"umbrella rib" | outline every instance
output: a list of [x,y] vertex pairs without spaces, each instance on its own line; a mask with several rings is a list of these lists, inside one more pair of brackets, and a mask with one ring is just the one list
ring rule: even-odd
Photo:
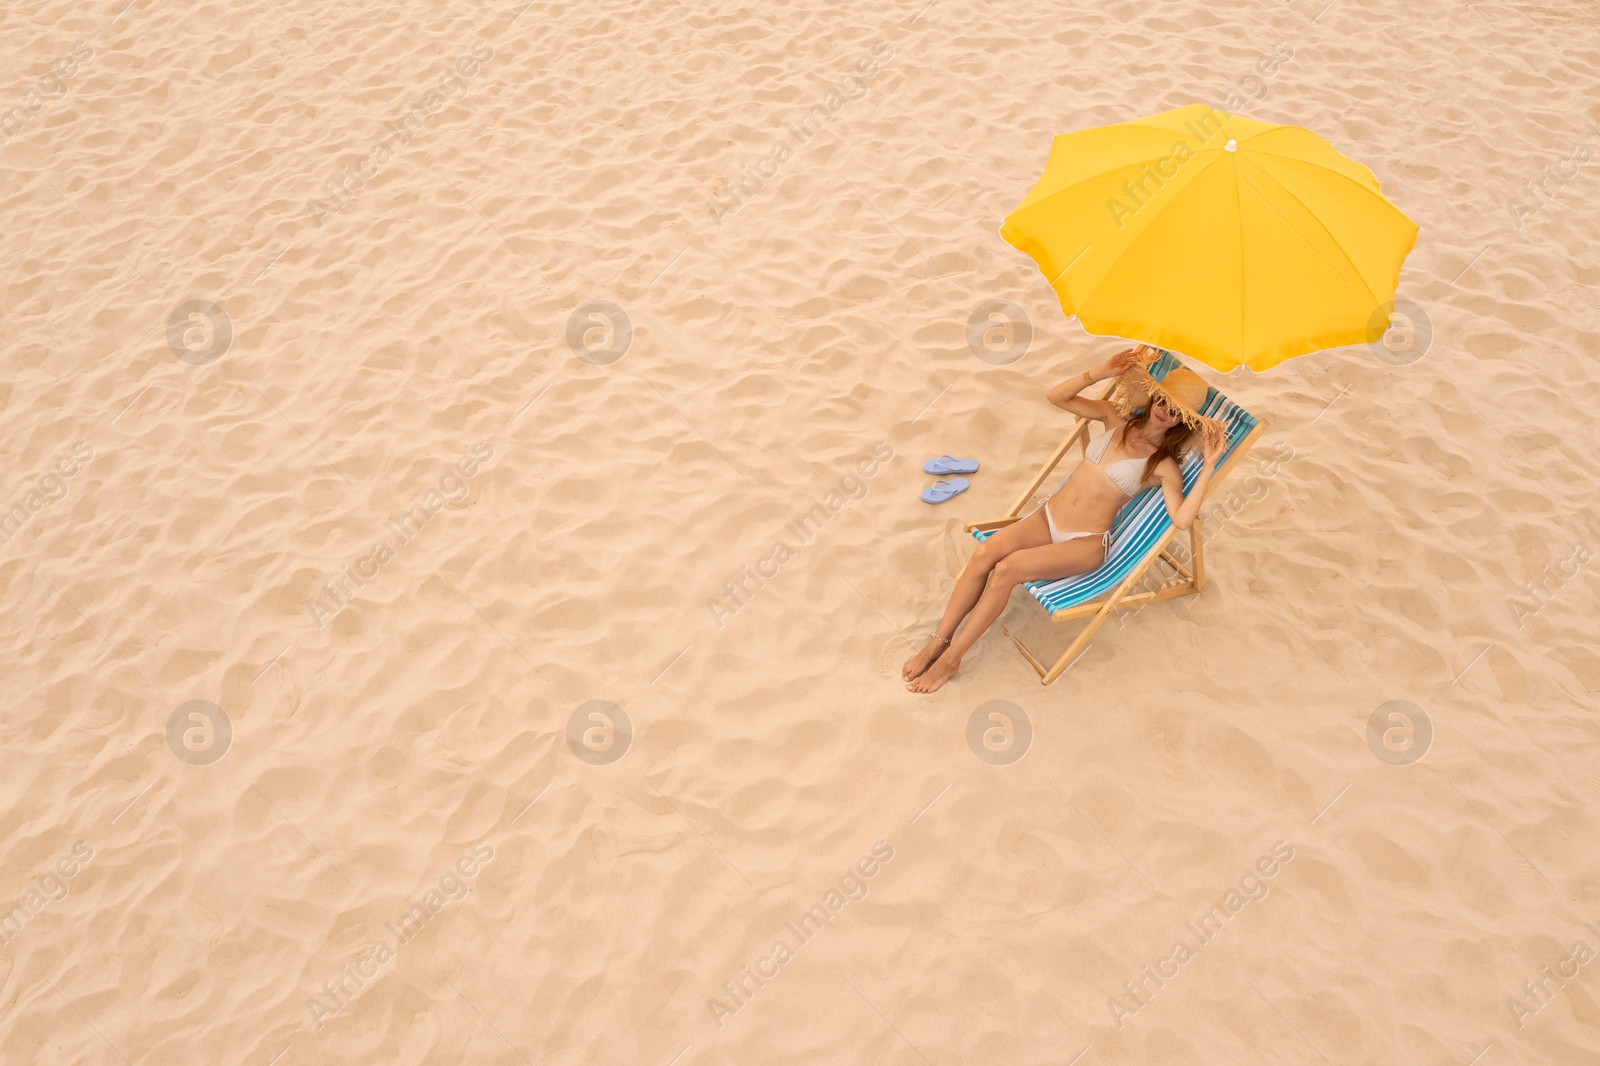
[[[1072,185],[1063,187],[1054,191],[1047,196],[1024,207],[1020,207],[1007,216],[1007,222],[1026,211],[1030,211],[1034,208],[1042,206],[1050,200],[1057,196],[1102,177],[1106,174],[1105,170],[1091,175]],[[1079,261],[1092,245],[1088,243],[1068,265],[1057,272],[1054,278],[1046,279],[1053,289],[1061,278]],[[1195,183],[1193,182],[1213,163],[1208,163],[1195,171],[1194,175],[1181,191],[1174,194],[1173,200],[1174,204],[1180,195]],[[1074,297],[1073,301],[1074,305],[1080,305],[1089,299],[1098,288],[1098,284],[1080,298]],[[1145,233],[1155,223],[1153,218],[1146,226]],[[1167,208],[1172,207],[1173,203],[1168,203]],[[1130,168],[1133,164],[1124,164]],[[1160,210],[1155,213],[1159,216]]]
[[[1354,287],[1348,276],[1331,260],[1318,249],[1302,231],[1277,208],[1256,185],[1247,178],[1243,178],[1243,181],[1251,187],[1265,203],[1275,211],[1285,222],[1292,229],[1296,232],[1309,247],[1314,251],[1345,281],[1347,285]],[[1366,286],[1364,279],[1362,285],[1375,300],[1376,298],[1371,292],[1370,287]],[[1348,262],[1348,256],[1347,252],[1345,256]],[[1335,240],[1335,244],[1337,247],[1337,241]],[[1340,249],[1343,252],[1342,246]]]
[[[1128,242],[1117,255],[1118,260],[1124,257],[1135,247],[1154,229],[1162,214],[1177,209],[1184,195],[1197,185],[1201,176],[1211,167],[1215,165],[1218,159],[1212,159],[1193,172],[1193,176],[1183,187],[1173,193],[1170,199],[1165,205],[1155,209],[1153,215],[1140,234]],[[1074,306],[1081,308],[1087,304],[1113,271],[1113,267],[1108,267],[1098,283],[1079,297],[1075,293]]]
[[[1029,211],[1046,203],[1058,196],[1104,176],[1108,171],[1103,170],[1087,176],[1069,185],[1064,185],[1038,200],[1015,209],[1009,217],[1015,216],[1025,211]],[[1162,126],[1150,124],[1142,120],[1134,119],[1116,125],[1154,131],[1164,135],[1178,137],[1188,143],[1183,133]],[[1154,163],[1167,156],[1158,154],[1149,158],[1141,158],[1132,162],[1119,164],[1111,169],[1131,168],[1144,164]],[[1299,128],[1277,125],[1250,135],[1247,139],[1252,139],[1282,128]],[[1191,150],[1193,155],[1197,156],[1206,149],[1210,137]],[[1074,132],[1094,132],[1092,129]]]
[[1053,278],[1049,279],[1049,284],[1053,287],[1087,252],[1092,246],[1092,244],[1086,244],[1082,250]]
[[1409,222],[1409,218],[1382,192],[1381,185],[1373,174],[1374,185],[1378,188],[1369,186],[1335,168],[1317,162],[1279,153],[1255,149],[1251,156],[1269,156],[1291,164],[1313,168],[1323,173],[1337,177],[1355,186],[1364,193],[1377,199]]
[[[1338,250],[1355,272],[1360,281],[1360,285],[1375,302],[1381,302],[1368,284],[1351,257],[1334,234],[1327,227],[1321,223],[1316,214],[1285,185],[1273,178],[1283,192],[1303,208]],[[1318,249],[1302,231],[1277,208],[1254,183],[1245,178],[1243,180],[1252,187],[1273,210],[1326,262],[1349,284],[1353,284],[1343,271]],[[1271,177],[1270,173],[1258,165],[1254,164],[1261,173]]]
[[[1098,171],[1068,185],[1064,185],[1052,191],[1040,199],[1017,208],[1010,213],[1008,219],[1041,206],[1058,196],[1076,189],[1083,185],[1104,177],[1107,171]],[[1152,162],[1152,159],[1144,159],[1133,163],[1121,164],[1110,169],[1115,170],[1134,167]]]

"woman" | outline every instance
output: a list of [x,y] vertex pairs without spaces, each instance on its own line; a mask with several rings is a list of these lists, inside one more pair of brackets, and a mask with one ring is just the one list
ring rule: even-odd
[[[928,644],[904,664],[903,676],[912,692],[934,693],[956,673],[963,655],[1001,614],[1014,587],[1023,582],[1061,578],[1090,571],[1101,564],[1109,547],[1110,529],[1121,507],[1144,487],[1159,483],[1172,524],[1181,531],[1190,527],[1203,500],[1213,466],[1226,447],[1222,425],[1199,414],[1208,390],[1203,379],[1179,367],[1157,383],[1145,369],[1156,351],[1142,346],[1122,351],[1101,366],[1056,386],[1047,394],[1053,406],[1106,424],[1106,430],[1088,442],[1085,457],[1067,480],[1032,513],[995,533],[979,546],[962,571],[938,627]],[[1204,461],[1192,491],[1184,495],[1178,458],[1202,436]],[[1119,377],[1110,401],[1079,397],[1079,392],[1094,382]],[[957,636],[963,618],[968,623]]]

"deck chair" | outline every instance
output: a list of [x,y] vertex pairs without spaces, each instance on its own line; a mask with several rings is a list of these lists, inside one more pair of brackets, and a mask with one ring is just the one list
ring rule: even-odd
[[[1168,516],[1159,485],[1141,491],[1121,509],[1113,524],[1110,548],[1103,563],[1091,572],[1060,579],[1026,583],[1027,589],[1056,622],[1088,617],[1088,623],[1053,666],[1047,668],[1017,637],[1001,627],[1047,686],[1069,666],[1111,613],[1183,595],[1199,593],[1206,585],[1200,520],[1190,525],[1190,559],[1186,566],[1168,548],[1176,532]],[[1201,413],[1225,424],[1229,441],[1208,486],[1208,493],[1216,489],[1262,433],[1266,424],[1211,388]],[[980,542],[1022,517],[1041,486],[1075,443],[1087,451],[1089,420],[1080,416],[1074,428],[1003,517],[964,527]],[[1134,592],[1135,587],[1159,558],[1175,577],[1148,591]],[[1201,457],[1190,453],[1180,467],[1186,494],[1191,489],[1200,469]],[[1158,380],[1181,364],[1164,349],[1148,370]],[[1108,398],[1115,381],[1103,393]]]

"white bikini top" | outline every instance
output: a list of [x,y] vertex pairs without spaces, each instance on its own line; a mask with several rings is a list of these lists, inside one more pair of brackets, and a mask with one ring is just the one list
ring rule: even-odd
[[1121,426],[1115,426],[1101,433],[1090,441],[1086,449],[1086,458],[1101,468],[1109,480],[1128,497],[1135,496],[1142,484],[1146,458],[1131,458],[1120,460],[1107,466],[1101,464],[1115,430]]

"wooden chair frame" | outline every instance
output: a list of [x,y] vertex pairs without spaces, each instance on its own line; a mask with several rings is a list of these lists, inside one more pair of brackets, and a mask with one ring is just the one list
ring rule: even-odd
[[[1050,613],[1052,622],[1087,617],[1090,621],[1053,665],[1048,668],[1015,636],[1002,626],[1003,631],[1048,686],[1070,665],[1102,624],[1115,612],[1202,591],[1206,583],[1202,535],[1198,515],[1190,527],[1191,567],[1184,566],[1167,548],[1178,530],[1170,526],[1115,588],[1095,600]],[[1021,513],[1075,443],[1086,452],[1090,419],[1080,415],[1074,428],[1002,518],[966,525],[966,532],[998,530],[1019,520]],[[1206,496],[1218,487],[1265,430],[1267,423],[1260,419],[1212,474]],[[1169,564],[1179,577],[1154,591],[1132,594],[1133,589],[1158,557]],[[1114,387],[1114,381],[1099,398],[1107,399]]]

